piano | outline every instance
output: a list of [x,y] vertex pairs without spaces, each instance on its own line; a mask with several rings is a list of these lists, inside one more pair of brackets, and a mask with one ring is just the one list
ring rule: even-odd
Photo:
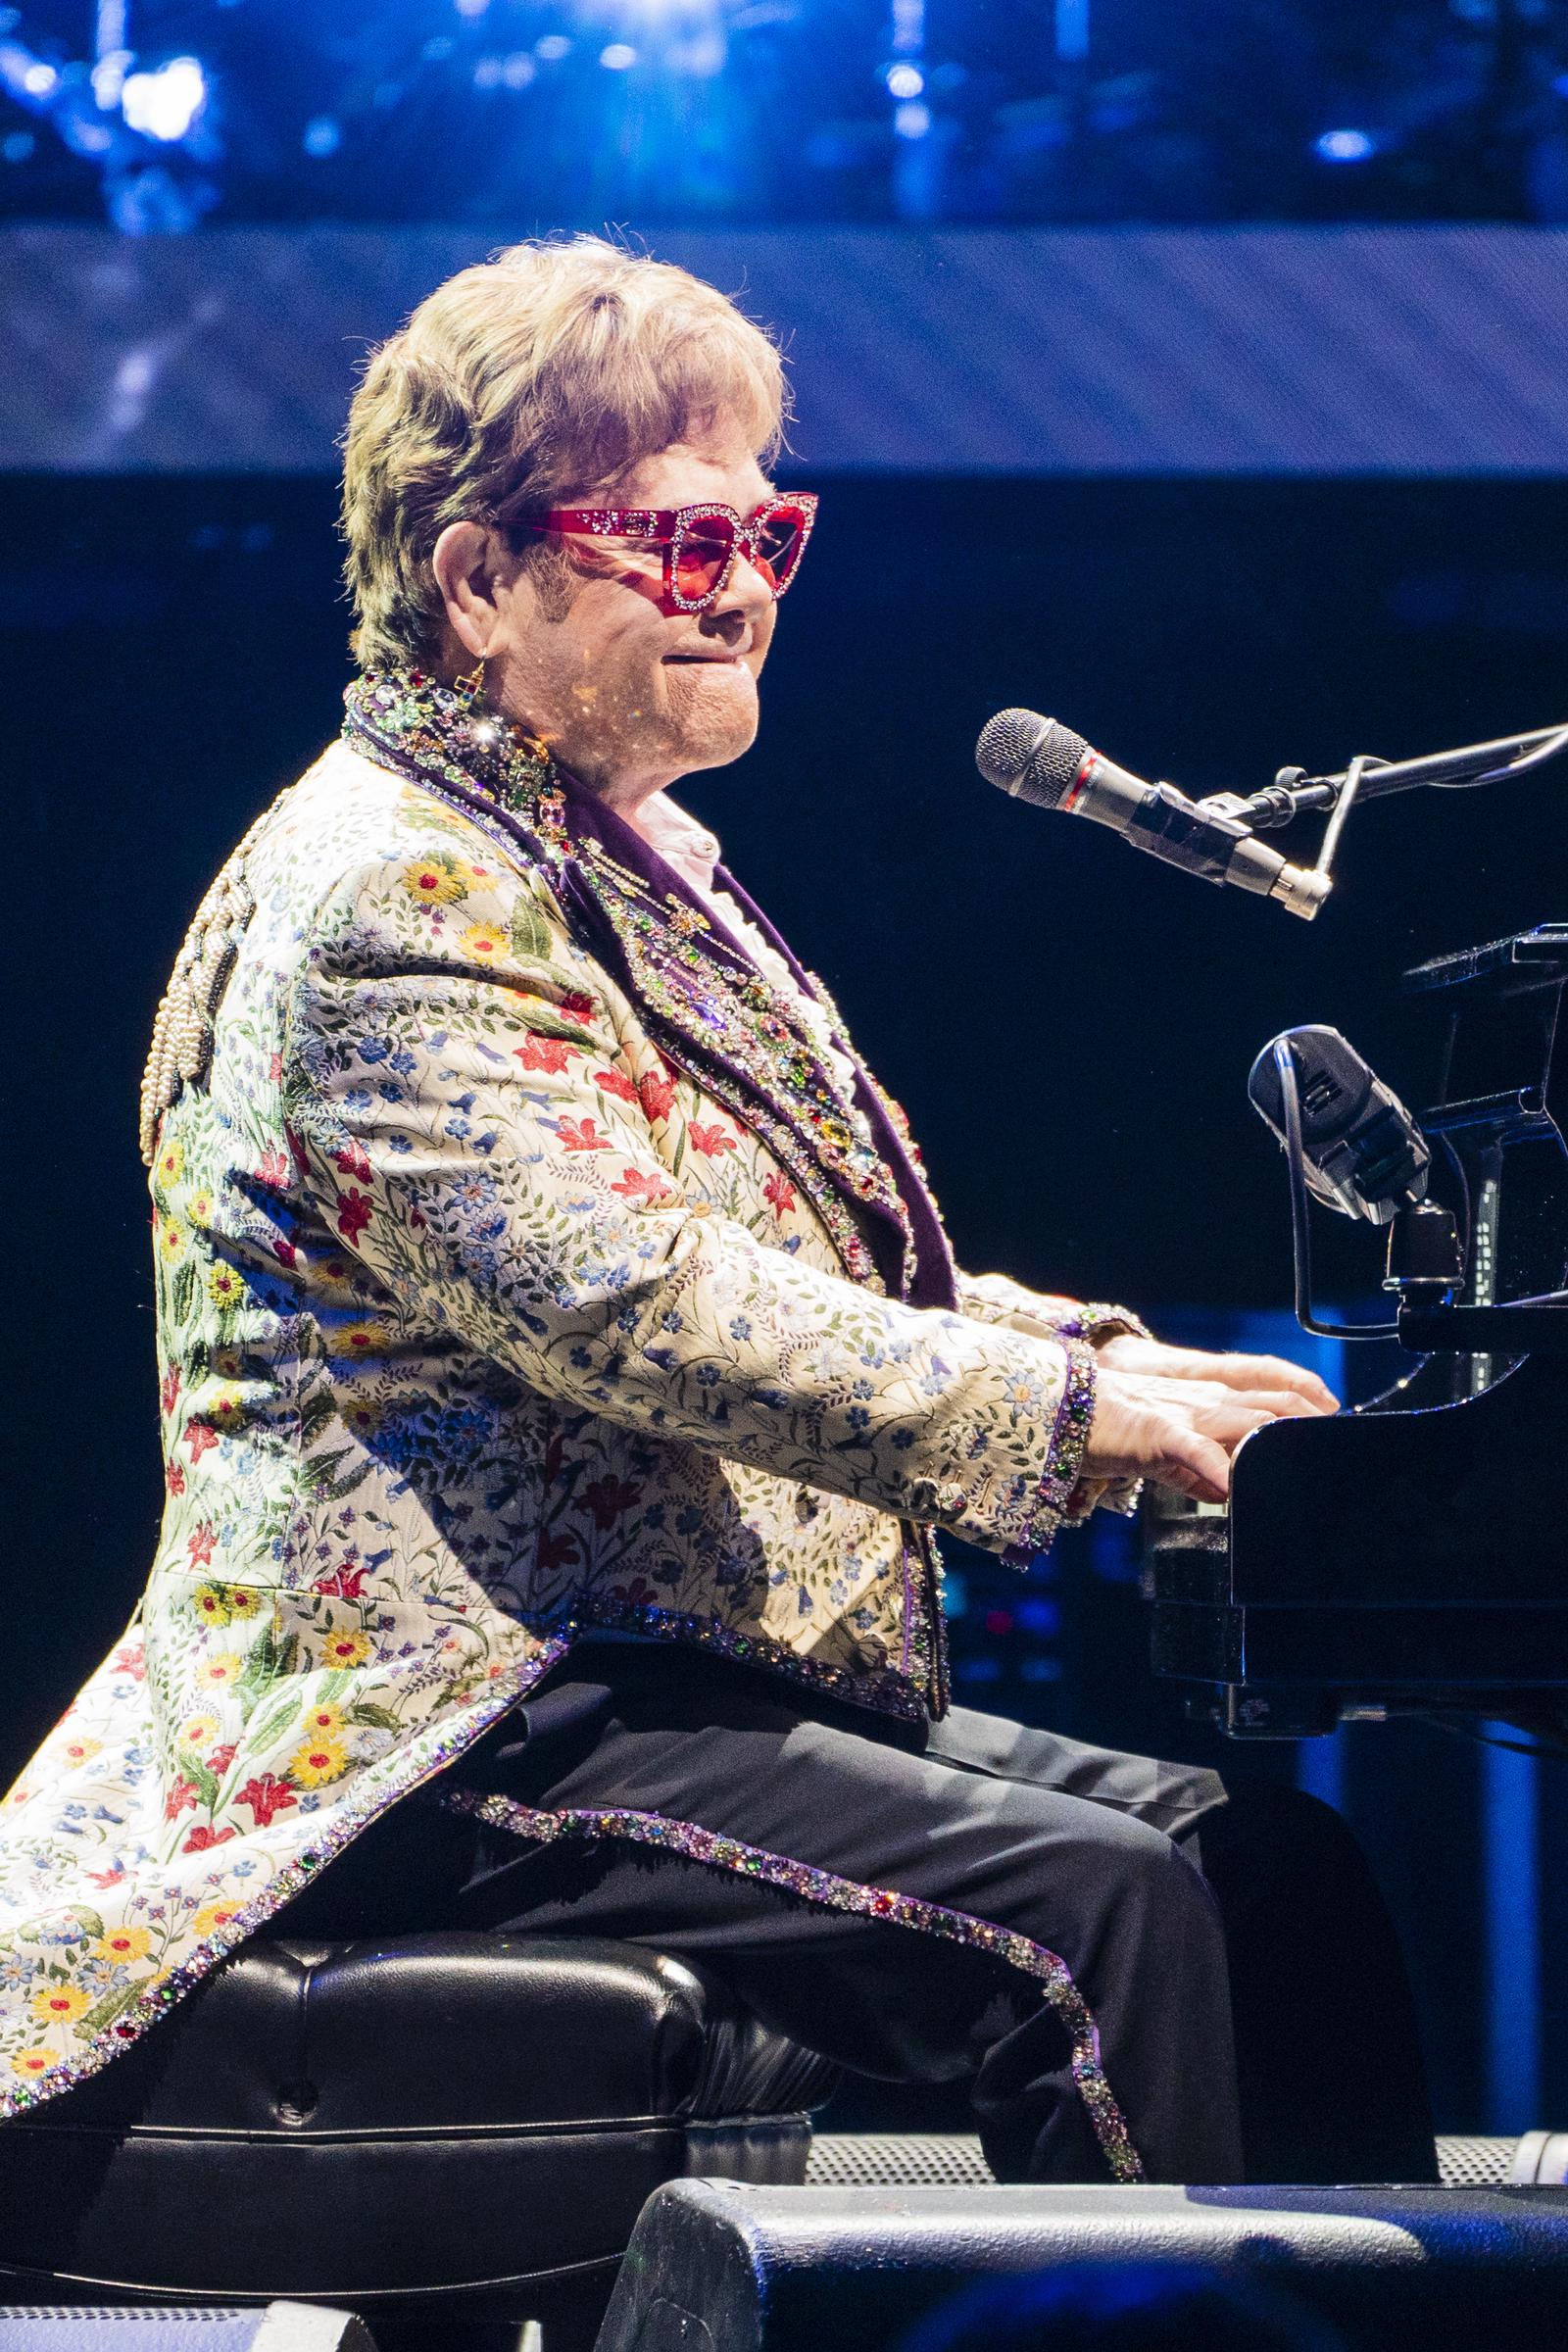
[[1551,924],[1421,964],[1401,982],[1434,1019],[1438,1098],[1418,1118],[1433,1151],[1432,1199],[1452,1209],[1465,1244],[1463,1281],[1448,1295],[1407,1290],[1397,1308],[1398,1339],[1410,1367],[1386,1394],[1333,1417],[1280,1421],[1257,1430],[1240,1446],[1224,1510],[1151,1492],[1145,1558],[1154,1670],[1185,1685],[1189,1710],[1237,1737],[1298,1739],[1331,1732],[1341,1720],[1434,1714],[1493,1717],[1562,1737],[1568,1730],[1568,1026],[1560,1017],[1568,970],[1568,924]]

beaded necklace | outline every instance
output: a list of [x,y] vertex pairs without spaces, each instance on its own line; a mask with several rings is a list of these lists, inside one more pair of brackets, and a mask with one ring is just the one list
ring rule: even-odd
[[405,772],[482,818],[488,811],[543,864],[564,901],[582,903],[612,934],[632,990],[676,1042],[675,1059],[699,1065],[693,1074],[765,1142],[812,1201],[851,1278],[879,1292],[890,1286],[850,1201],[880,1215],[897,1247],[896,1289],[908,1297],[917,1270],[910,1217],[892,1170],[877,1151],[865,1113],[836,1086],[795,1005],[678,886],[678,878],[610,811],[562,778],[543,743],[522,733],[476,697],[414,670],[369,672],[348,690],[345,739],[376,763]]

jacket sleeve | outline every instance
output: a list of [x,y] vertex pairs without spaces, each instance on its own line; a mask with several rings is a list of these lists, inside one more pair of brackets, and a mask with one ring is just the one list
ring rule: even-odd
[[283,1081],[307,1184],[328,1225],[416,1323],[436,1322],[555,1399],[903,1516],[932,1522],[1003,1554],[1030,1557],[1051,1541],[1075,1490],[1094,1398],[1093,1349],[1078,1342],[986,1325],[964,1314],[912,1309],[761,1244],[741,1224],[689,1198],[657,1149],[630,1054],[637,1028],[628,1001],[573,941],[544,881],[518,867],[466,867],[445,843],[422,858],[412,840],[408,855],[368,861],[334,885],[318,911],[289,1008]]
[[1150,1338],[1148,1327],[1129,1307],[1103,1302],[1083,1302],[1061,1296],[1036,1293],[1006,1276],[996,1273],[976,1276],[959,1273],[958,1289],[960,1308],[967,1316],[983,1322],[1042,1336],[1082,1339],[1096,1347],[1122,1332]]

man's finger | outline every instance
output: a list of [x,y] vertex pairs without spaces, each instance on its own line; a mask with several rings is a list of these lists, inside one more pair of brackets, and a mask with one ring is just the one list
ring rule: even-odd
[[1151,1474],[1157,1483],[1169,1486],[1193,1498],[1216,1503],[1224,1501],[1229,1490],[1230,1460],[1224,1446],[1197,1431],[1173,1427],[1167,1435],[1162,1458]]
[[1286,1359],[1271,1355],[1243,1354],[1208,1355],[1202,1359],[1202,1376],[1235,1388],[1288,1390],[1302,1396],[1311,1408],[1321,1412],[1337,1412],[1340,1408],[1338,1397],[1316,1374]]

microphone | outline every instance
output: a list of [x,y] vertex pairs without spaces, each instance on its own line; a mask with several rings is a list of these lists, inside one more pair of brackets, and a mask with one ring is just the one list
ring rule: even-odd
[[1290,864],[1219,806],[1195,804],[1169,784],[1152,784],[1115,765],[1060,722],[1024,710],[1007,710],[992,717],[981,732],[974,757],[982,776],[1010,795],[1047,809],[1086,816],[1120,833],[1136,847],[1215,884],[1230,884],[1273,899],[1292,912],[1310,921],[1331,888],[1328,875]]
[[1400,1101],[1336,1029],[1312,1024],[1288,1031],[1261,1050],[1247,1081],[1250,1101],[1282,1145],[1288,1144],[1288,1124],[1278,1056],[1288,1053],[1296,1072],[1300,1147],[1307,1186],[1320,1202],[1379,1226],[1426,1199],[1432,1154],[1420,1128]]

